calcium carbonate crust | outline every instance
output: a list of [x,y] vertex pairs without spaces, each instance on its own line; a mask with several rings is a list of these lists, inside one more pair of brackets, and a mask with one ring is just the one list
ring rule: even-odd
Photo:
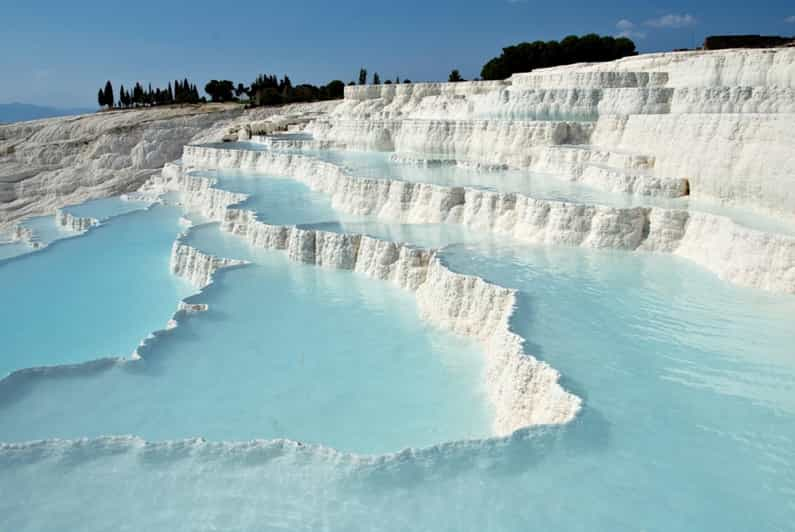
[[62,209],[57,209],[55,217],[56,223],[58,226],[66,230],[77,233],[83,233],[91,228],[100,224],[100,220],[90,217],[81,217],[75,216],[68,212]]
[[[99,219],[91,217],[78,217],[59,207],[55,212],[54,219],[56,225],[67,233],[55,240],[60,240],[83,235],[104,223],[107,219]],[[25,244],[33,251],[38,251],[47,248],[52,242],[43,242],[36,231],[20,223],[12,226],[11,235],[11,242],[20,242]],[[155,204],[161,203],[159,195],[147,194],[135,192],[119,196],[122,201],[134,201],[146,204],[138,210],[147,210]],[[112,216],[114,217],[123,216],[128,213]]]
[[[684,210],[649,207],[624,208],[535,199],[519,193],[502,193],[464,187],[454,187],[351,176],[338,166],[296,154],[186,146],[182,160],[186,167],[244,169],[268,174],[289,176],[306,184],[312,189],[329,195],[335,208],[352,214],[376,216],[381,219],[406,223],[451,223],[506,234],[523,242],[672,253],[689,259],[727,281],[774,292],[795,293],[795,237],[764,232],[740,226],[727,217]],[[176,167],[167,167],[163,175],[181,171]],[[150,183],[161,184],[162,177],[155,177]],[[209,210],[214,209],[212,200],[208,199]],[[198,182],[189,186],[196,188],[203,186]]]
[[[391,150],[404,153],[428,153],[544,171],[610,191],[671,197],[688,195],[792,218],[795,209],[795,143],[791,134],[795,126],[795,49],[791,48],[647,54],[604,63],[570,65],[517,74],[503,81],[355,86],[345,87],[345,101],[330,113],[306,126],[316,141],[354,149]],[[645,160],[643,167],[621,165],[622,153]],[[575,144],[581,161],[566,160]],[[615,153],[604,161],[603,153]]]
[[[422,318],[440,327],[479,341],[486,355],[486,381],[489,397],[495,409],[494,434],[502,436],[531,425],[560,424],[570,421],[580,409],[581,399],[561,388],[557,371],[523,351],[524,340],[510,330],[509,322],[516,304],[515,291],[489,283],[477,277],[455,273],[445,267],[433,251],[356,234],[345,234],[288,226],[272,225],[259,221],[253,211],[233,208],[247,197],[214,188],[214,179],[188,175],[175,165],[170,165],[161,175],[150,180],[146,188],[180,193],[185,204],[207,218],[221,223],[221,229],[242,236],[252,247],[284,250],[291,260],[319,266],[355,271],[373,278],[393,282],[415,294]],[[200,287],[210,282],[214,271],[237,263],[209,256],[178,239],[172,251],[172,272],[189,280]]]
[[0,125],[0,232],[14,231],[13,226],[25,218],[54,214],[59,208],[93,199],[131,193],[166,163],[179,158],[184,145],[190,142],[218,142],[231,134],[236,140],[240,135],[239,131],[254,123],[271,124],[261,132],[281,131],[303,123],[332,108],[337,102],[314,103],[247,110],[238,105],[209,104],[200,106],[160,107],[141,110],[123,110]]
[[[50,213],[66,204],[134,190],[188,141],[246,140],[284,129],[302,128],[317,135],[313,141],[294,141],[288,148],[360,147],[418,153],[438,148],[444,154],[476,164],[521,166],[548,171],[614,191],[675,196],[683,191],[791,216],[793,212],[791,137],[795,83],[795,49],[649,54],[608,63],[574,65],[516,75],[506,81],[346,87],[346,101],[306,109],[305,120],[282,120],[269,110],[204,119],[174,116],[180,124],[155,124],[137,139],[111,113],[80,123],[71,118],[0,126],[0,230],[13,230],[18,238],[33,237],[15,223],[23,217]],[[256,156],[219,150],[191,153],[197,166],[235,163],[238,167],[289,175],[331,195],[336,208],[402,221],[445,221],[505,232],[527,241],[670,252],[686,257],[730,281],[773,291],[795,293],[795,245],[792,238],[746,229],[721,216],[654,208],[620,209],[535,200],[521,195],[490,193],[471,189],[353,178],[334,166],[293,156]],[[499,411],[494,431],[500,435],[527,424],[564,422],[575,416],[581,400],[559,387],[557,371],[523,353],[522,340],[507,327],[516,300],[513,291],[449,271],[432,252],[358,235],[343,235],[263,224],[251,212],[233,208],[241,196],[218,190],[168,165],[141,193],[150,198],[169,188],[182,190],[185,202],[257,246],[285,249],[293,260],[359,271],[413,290],[425,319],[484,342],[489,360],[489,389]],[[169,454],[175,449],[213,453],[223,450],[284,453],[302,452],[302,443],[283,440],[210,444],[201,439],[152,444],[131,436],[1,445],[3,452],[55,456],[83,446]],[[172,249],[172,270],[200,287],[210,283],[218,269],[240,265],[194,250],[179,238]],[[19,370],[0,381],[0,394],[14,382],[53,373],[95,371],[121,363],[123,359],[102,359],[79,365]],[[187,298],[167,326],[173,328],[183,315],[207,309]],[[91,221],[58,215],[64,227],[91,228]],[[154,332],[133,355],[141,357],[165,330]],[[375,464],[416,451],[410,450],[372,460]],[[338,452],[320,447],[312,450],[340,459]],[[510,121],[541,122],[546,124],[502,124]]]

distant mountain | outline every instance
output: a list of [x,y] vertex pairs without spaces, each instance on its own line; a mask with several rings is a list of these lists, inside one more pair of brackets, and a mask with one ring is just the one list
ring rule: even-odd
[[97,110],[92,108],[72,108],[72,109],[41,106],[31,104],[17,103],[0,104],[0,123],[7,123],[53,117],[62,116],[91,113]]

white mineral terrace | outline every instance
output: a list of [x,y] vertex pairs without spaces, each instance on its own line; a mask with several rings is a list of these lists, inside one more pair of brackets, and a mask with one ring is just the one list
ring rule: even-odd
[[318,141],[332,142],[341,147],[430,153],[552,172],[570,180],[584,180],[611,190],[671,196],[689,194],[696,198],[714,198],[730,204],[767,210],[791,218],[795,209],[795,160],[791,133],[795,120],[795,49],[676,53],[644,55],[610,63],[575,65],[515,75],[504,81],[346,87],[346,100],[325,118],[316,120],[305,128]]
[[[174,115],[125,115],[44,121],[0,128],[0,201],[0,229],[12,229],[18,239],[34,239],[17,221],[87,199],[135,191],[147,198],[176,191],[186,209],[221,224],[221,229],[242,236],[251,246],[284,250],[292,260],[324,267],[344,269],[394,283],[415,295],[422,317],[433,324],[481,342],[486,360],[486,388],[495,409],[494,433],[502,436],[527,425],[569,422],[577,414],[582,400],[560,386],[558,371],[524,351],[524,340],[509,328],[516,303],[515,291],[448,270],[433,251],[364,236],[265,224],[251,211],[236,207],[247,195],[214,188],[214,180],[189,174],[192,169],[238,169],[295,179],[328,196],[336,210],[395,222],[457,224],[535,244],[611,248],[640,253],[671,253],[688,259],[729,282],[774,292],[795,294],[795,236],[752,229],[729,217],[687,208],[663,208],[650,204],[631,208],[534,198],[525,194],[357,176],[341,167],[295,151],[333,148],[387,151],[395,164],[465,165],[483,173],[512,167],[544,173],[618,194],[711,200],[757,212],[787,225],[795,212],[795,49],[780,49],[643,55],[611,63],[576,65],[519,74],[504,81],[412,84],[346,87],[344,101],[247,112],[228,110]],[[179,238],[172,249],[171,270],[199,287],[208,285],[218,269],[243,263],[204,254]],[[57,211],[57,225],[79,232],[90,229],[98,221]],[[239,139],[261,144],[258,149],[229,149],[201,144]],[[303,131],[303,137],[276,139],[284,131]],[[180,312],[201,311],[200,306],[181,305]]]
[[[446,268],[432,251],[355,234],[342,234],[288,226],[270,225],[257,220],[254,211],[232,208],[247,196],[214,188],[212,179],[185,175],[178,166],[170,166],[164,177],[152,179],[147,186],[164,191],[179,191],[186,205],[211,220],[221,222],[222,229],[241,236],[253,247],[285,250],[291,260],[323,267],[351,270],[376,279],[393,282],[415,294],[422,317],[434,325],[480,341],[486,356],[486,386],[495,411],[493,430],[496,435],[506,435],[528,425],[564,423],[572,419],[580,408],[581,400],[563,389],[559,383],[559,372],[523,351],[524,339],[510,330],[509,323],[515,307],[515,291],[488,283],[477,277],[455,273]],[[220,268],[238,265],[242,262],[210,256],[178,240],[172,249],[171,268],[174,273],[187,279],[200,288],[212,282],[213,274]]]
[[[384,220],[408,223],[457,223],[476,229],[505,233],[524,242],[674,253],[689,259],[729,281],[772,291],[795,293],[795,237],[766,233],[738,225],[729,218],[706,213],[650,207],[623,208],[534,199],[522,194],[485,191],[479,189],[354,177],[335,165],[299,155],[262,151],[251,151],[187,146],[183,155],[184,164],[199,168],[227,168],[290,176],[305,183],[311,188],[329,195],[335,208],[353,214],[373,215]],[[202,198],[188,200],[201,202],[204,209],[214,214],[223,202],[218,197],[219,191],[180,175],[180,168],[172,165],[165,168],[162,177],[156,177],[150,183],[162,186],[163,180],[179,182],[186,179],[185,187],[207,187]]]

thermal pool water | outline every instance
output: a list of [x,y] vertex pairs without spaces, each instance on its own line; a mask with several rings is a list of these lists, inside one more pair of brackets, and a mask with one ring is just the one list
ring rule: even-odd
[[0,375],[31,367],[78,363],[106,357],[128,357],[150,332],[164,327],[181,299],[194,291],[185,281],[168,274],[169,253],[175,236],[180,230],[180,211],[173,207],[155,206],[147,211],[139,211],[117,216],[84,235],[56,241],[45,248],[0,262],[0,321],[3,325],[3,347],[0,359]]
[[[482,346],[422,321],[414,296],[396,285],[354,273],[295,262],[282,251],[255,249],[214,222],[192,226],[180,241],[212,255],[250,261],[248,265],[218,271],[214,283],[186,302],[209,307],[205,312],[176,314],[177,327],[159,333],[139,350],[142,360],[93,363],[14,374],[0,384],[0,529],[13,530],[350,530],[788,530],[795,519],[795,361],[792,338],[793,298],[730,285],[680,257],[649,253],[521,245],[507,236],[474,234],[459,225],[391,223],[336,211],[326,196],[288,178],[228,170],[202,170],[192,175],[216,179],[216,188],[250,195],[234,208],[251,209],[263,223],[362,234],[440,249],[438,257],[449,269],[517,290],[517,304],[509,326],[526,340],[525,350],[560,371],[562,387],[583,399],[582,411],[569,424],[523,428],[506,437],[492,437],[493,410],[484,391]],[[4,330],[18,334],[16,355],[3,360],[5,372],[32,366],[92,360],[92,355],[129,354],[121,348],[162,327],[190,288],[168,273],[168,258],[182,213],[174,206],[117,216],[79,238],[59,241],[42,251],[0,263],[0,281],[17,295],[5,300]],[[87,305],[66,294],[41,314],[54,274],[105,312],[84,320]],[[378,154],[363,157],[357,170],[379,174],[385,160]],[[145,324],[135,303],[142,293],[157,299]],[[112,270],[110,282],[120,293],[95,284]],[[57,337],[59,319],[72,336]],[[131,331],[121,340],[122,315]],[[24,327],[49,327],[46,335]],[[62,308],[73,301],[80,310]]]

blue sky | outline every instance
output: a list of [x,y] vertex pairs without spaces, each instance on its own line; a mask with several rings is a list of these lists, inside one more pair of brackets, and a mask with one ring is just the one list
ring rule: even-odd
[[443,79],[455,67],[467,78],[478,76],[481,65],[507,45],[527,40],[558,39],[569,34],[596,33],[632,36],[641,52],[666,50],[700,43],[705,35],[731,33],[795,34],[795,3],[788,1],[725,0],[648,2],[643,0],[606,2],[591,0],[560,1],[508,0],[430,0],[372,1],[346,0],[324,1],[296,0],[241,2],[126,1],[0,0],[0,103],[18,101],[59,106],[94,106],[97,89],[107,79],[126,84],[136,80],[164,85],[170,78],[187,76],[202,86],[211,77],[248,82],[259,72],[288,73],[294,82],[324,83],[332,79],[354,80],[361,65],[385,79],[399,76],[417,81]]

